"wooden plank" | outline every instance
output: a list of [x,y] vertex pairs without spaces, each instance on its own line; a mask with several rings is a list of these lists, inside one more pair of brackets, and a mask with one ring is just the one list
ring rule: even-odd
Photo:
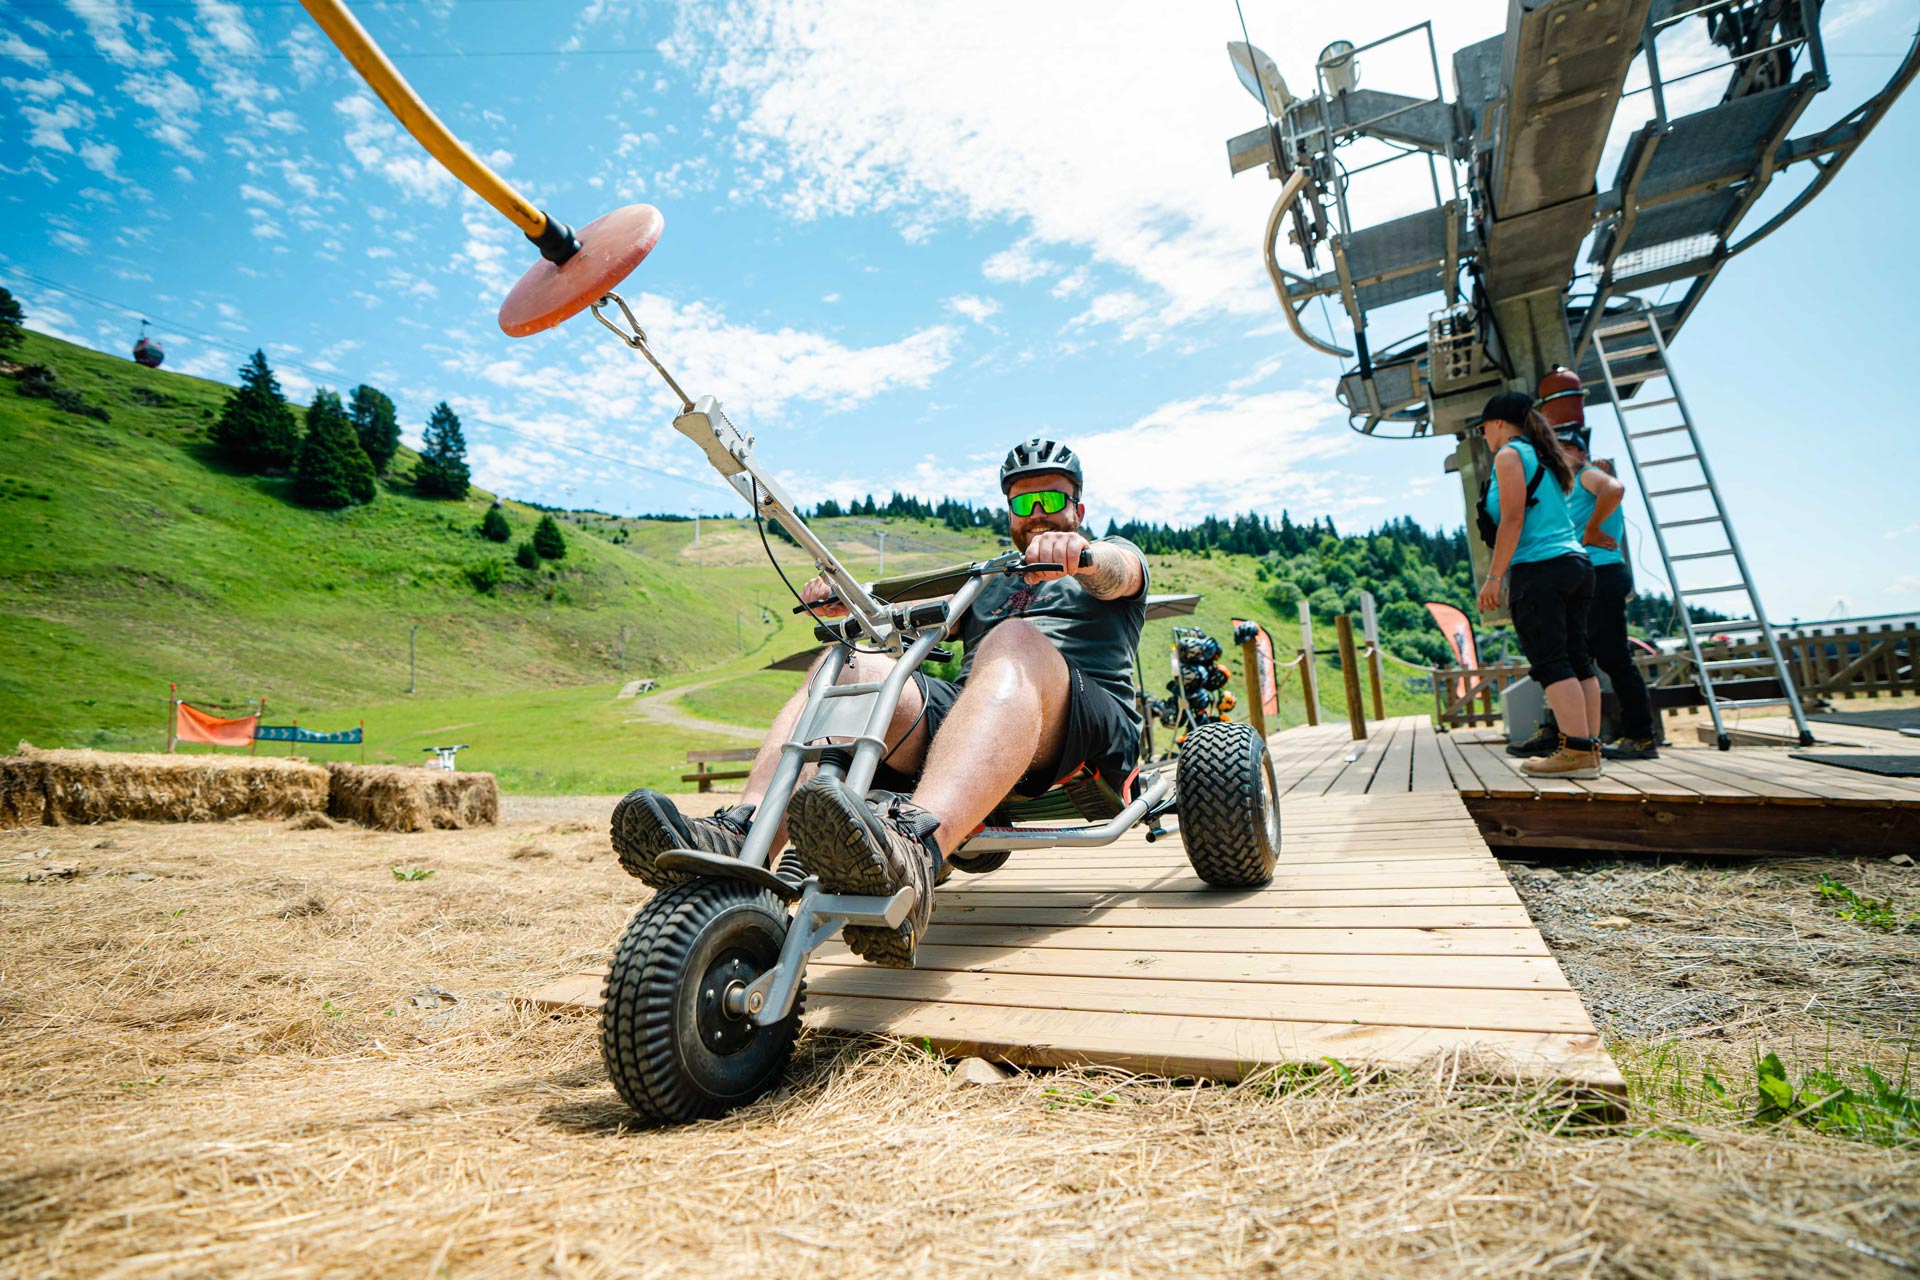
[[997,908],[1045,908],[1090,913],[1139,908],[1159,911],[1192,908],[1212,912],[1241,909],[1288,910],[1309,908],[1450,907],[1506,906],[1518,901],[1510,884],[1412,887],[1390,884],[1317,890],[1293,890],[1277,884],[1256,890],[1228,891],[1200,886],[1132,889],[1063,884],[1030,887],[993,884],[990,876],[978,887],[955,892],[941,891],[935,898],[936,912]]
[[996,925],[977,922],[951,923],[935,918],[929,929],[927,943],[979,946],[1054,947],[1153,954],[1191,952],[1208,953],[1366,955],[1381,956],[1496,955],[1550,956],[1547,946],[1531,926],[1509,928],[1386,928],[1374,926],[1341,928],[1215,928],[1187,930],[1093,924],[1062,928],[1054,924]]
[[925,1038],[949,1054],[985,1056],[1031,1066],[1110,1064],[1172,1077],[1195,1076],[1235,1081],[1264,1063],[1336,1061],[1409,1066],[1451,1049],[1485,1050],[1504,1057],[1521,1076],[1538,1079],[1569,1080],[1597,1089],[1620,1090],[1624,1085],[1595,1034],[1503,1032],[1232,1019],[999,1008],[834,996],[813,1000],[807,1017],[810,1025],[877,1031],[910,1039]]
[[1392,727],[1392,736],[1383,752],[1379,768],[1374,775],[1368,791],[1373,794],[1410,793],[1412,789],[1411,776],[1413,757],[1413,741],[1416,730],[1411,717],[1400,717],[1388,722]]
[[1339,1010],[1351,1022],[1377,1026],[1579,1033],[1593,1026],[1572,990],[1454,989],[1165,980],[1151,977],[1060,976],[930,970],[884,970],[850,958],[809,967],[809,997],[817,1000],[835,995],[922,1001],[932,1004],[1100,1013],[1217,1017],[1261,1021],[1301,1022],[1324,1021],[1329,1010]]
[[1098,923],[1169,930],[1222,927],[1257,928],[1343,928],[1364,927],[1427,928],[1522,928],[1530,923],[1523,906],[1278,907],[1223,905],[1169,908],[1123,906],[1097,909],[1097,916],[1082,908],[972,906],[936,900],[936,919],[945,923],[1036,924],[1059,927]]
[[[1507,882],[1499,867],[1482,853],[1477,856],[1357,863],[1277,863],[1275,886],[1286,891],[1304,891],[1380,887],[1386,884],[1402,888],[1445,888],[1503,884]],[[1178,870],[1141,870],[1136,873],[1123,866],[1098,869],[1098,875],[1066,876],[1064,868],[1040,867],[1026,871],[1018,857],[1002,869],[985,877],[957,877],[940,890],[942,897],[990,891],[1061,889],[1084,891],[1101,888],[1147,890],[1176,888],[1206,892],[1206,886],[1182,863]]]
[[1436,741],[1454,787],[1460,794],[1487,794],[1487,788],[1470,761],[1466,758],[1454,733],[1436,733]]
[[1596,823],[1594,812],[1575,805],[1480,796],[1467,801],[1491,847],[1548,848],[1678,854],[1688,856],[1764,856],[1838,853],[1859,857],[1886,856],[1920,847],[1920,809],[1908,807],[1850,808],[1649,800],[1638,805],[1611,805],[1601,812],[1605,823]]
[[1443,758],[1439,734],[1430,721],[1423,718],[1416,722],[1413,738],[1413,755],[1409,787],[1413,793],[1443,792],[1455,790],[1454,783],[1446,762]]
[[1556,779],[1534,778],[1521,772],[1519,768],[1520,760],[1506,755],[1484,744],[1462,743],[1462,753],[1473,760],[1475,770],[1483,781],[1489,794],[1499,796],[1520,797],[1537,795],[1587,798],[1586,793],[1575,783]]
[[[1554,960],[1527,956],[1432,955],[1411,966],[1403,956],[1342,954],[1175,952],[1142,954],[1117,967],[1112,951],[1070,947],[1012,947],[928,944],[918,947],[916,967],[925,970],[1008,973],[1062,977],[1111,977],[1118,973],[1170,981],[1216,981],[1390,987],[1487,988],[1510,990],[1567,990],[1567,981]],[[838,939],[816,953],[820,961],[849,962],[854,957]]]
[[[1357,760],[1347,766],[1328,786],[1325,792],[1326,796],[1363,795],[1370,791],[1375,777],[1391,750],[1392,740],[1398,730],[1395,722],[1389,721],[1373,726],[1367,739],[1355,741],[1355,745],[1364,745],[1366,749]],[[1396,789],[1389,785],[1382,790],[1386,794],[1405,794],[1407,789],[1404,785]]]

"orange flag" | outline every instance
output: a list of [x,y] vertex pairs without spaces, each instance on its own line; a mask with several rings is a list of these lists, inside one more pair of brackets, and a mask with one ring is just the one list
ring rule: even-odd
[[238,718],[223,718],[210,715],[182,702],[177,702],[175,736],[179,741],[196,742],[222,746],[249,746],[260,717],[255,715]]

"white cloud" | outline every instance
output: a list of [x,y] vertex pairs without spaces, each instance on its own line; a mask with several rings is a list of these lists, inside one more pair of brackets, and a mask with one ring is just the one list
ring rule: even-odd
[[951,310],[978,324],[985,325],[989,319],[1000,312],[1002,306],[997,300],[971,295],[959,295],[949,299],[946,305]]
[[46,67],[50,61],[49,55],[43,50],[28,43],[15,33],[10,31],[0,31],[0,57],[12,58],[36,67]]
[[258,56],[260,47],[238,6],[221,0],[196,0],[195,9],[199,31],[222,51],[235,56]]
[[1130,338],[1146,335],[1156,343],[1162,336],[1152,330],[1153,308],[1147,300],[1132,290],[1115,290],[1096,295],[1085,309],[1066,323],[1068,329],[1078,329],[1100,324],[1118,325],[1123,337]]
[[457,187],[455,179],[408,140],[402,141],[398,127],[387,115],[384,108],[365,92],[356,92],[334,102],[335,109],[350,122],[344,143],[363,169],[381,174],[408,196],[442,204]]
[[301,23],[294,26],[281,47],[288,56],[297,81],[303,88],[311,85],[319,76],[329,59],[330,47],[311,26]]
[[[1097,23],[1125,40],[1089,40],[1087,8],[1009,0],[947,0],[914,5],[913,38],[902,39],[897,6],[885,0],[759,0],[725,7],[685,6],[669,50],[740,123],[741,136],[770,143],[789,174],[777,196],[800,219],[890,211],[910,238],[923,237],[950,220],[1008,220],[1026,228],[1033,243],[1072,246],[1129,272],[1168,302],[1140,332],[1219,312],[1254,314],[1270,309],[1255,243],[1272,193],[1256,178],[1230,179],[1222,142],[1259,121],[1225,59],[1219,16],[1150,0],[1120,0],[1101,9]],[[1310,30],[1345,25],[1347,14],[1288,21]],[[981,32],[1018,32],[1018,38],[985,40]],[[1146,92],[1145,86],[1177,86],[1176,92]]]
[[192,142],[199,126],[200,96],[193,86],[175,72],[168,70],[157,74],[135,73],[122,82],[125,93],[146,110],[137,114],[141,127],[147,134],[171,149],[191,158],[202,158],[203,154]]
[[74,147],[65,135],[68,131],[85,127],[91,123],[92,111],[71,102],[62,102],[49,109],[23,104],[20,109],[31,128],[28,138],[29,146],[69,154],[74,154]]
[[982,262],[982,273],[989,280],[1001,283],[1026,283],[1049,274],[1057,269],[1055,264],[1033,254],[1029,241],[1024,240],[990,256]]
[[66,0],[67,8],[82,21],[98,52],[110,61],[122,66],[152,68],[165,65],[172,57],[163,46],[153,41],[150,18],[136,11],[127,0]]
[[117,171],[116,165],[120,152],[118,147],[108,143],[93,141],[82,142],[78,150],[79,157],[86,166],[108,178],[118,180],[122,177]]
[[[1274,514],[1284,508],[1337,512],[1354,509],[1355,485],[1332,461],[1355,446],[1328,384],[1252,395],[1209,395],[1165,403],[1125,428],[1070,438],[1086,464],[1089,507],[1104,513],[1185,524],[1209,514],[1223,515],[1250,510]],[[1208,460],[1231,459],[1231,466],[1210,465]]]
[[1055,298],[1067,298],[1082,292],[1091,284],[1091,272],[1084,267],[1074,269],[1055,283],[1049,291]]

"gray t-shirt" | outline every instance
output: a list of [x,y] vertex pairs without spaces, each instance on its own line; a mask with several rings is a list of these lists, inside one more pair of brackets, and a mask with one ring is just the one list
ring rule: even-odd
[[1134,657],[1143,628],[1148,587],[1146,560],[1137,547],[1122,537],[1098,539],[1095,544],[1121,548],[1136,557],[1142,566],[1142,587],[1136,595],[1107,601],[1090,594],[1073,575],[1029,586],[1018,576],[989,579],[964,621],[961,636],[965,649],[960,677],[963,684],[969,675],[978,644],[990,628],[1009,618],[1022,617],[1048,638],[1066,659],[1119,701],[1136,729],[1141,728],[1141,717],[1135,702],[1133,677]]

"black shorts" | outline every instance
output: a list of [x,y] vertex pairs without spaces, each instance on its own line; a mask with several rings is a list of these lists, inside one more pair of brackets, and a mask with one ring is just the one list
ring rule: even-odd
[[[1015,785],[1015,794],[1028,798],[1040,796],[1087,764],[1119,791],[1138,760],[1140,734],[1123,705],[1109,691],[1090,680],[1072,661],[1065,661],[1070,678],[1066,728],[1059,757],[1053,764],[1032,767]],[[924,701],[924,714],[930,744],[956,701],[963,685],[916,671],[912,677],[919,685]],[[912,792],[917,779],[882,763],[876,771],[873,787],[898,792]]]
[[1510,612],[1520,646],[1531,667],[1530,676],[1543,687],[1568,679],[1585,679],[1597,676],[1589,651],[1588,622],[1595,586],[1594,568],[1583,554],[1567,554],[1550,560],[1513,564],[1510,579]]

